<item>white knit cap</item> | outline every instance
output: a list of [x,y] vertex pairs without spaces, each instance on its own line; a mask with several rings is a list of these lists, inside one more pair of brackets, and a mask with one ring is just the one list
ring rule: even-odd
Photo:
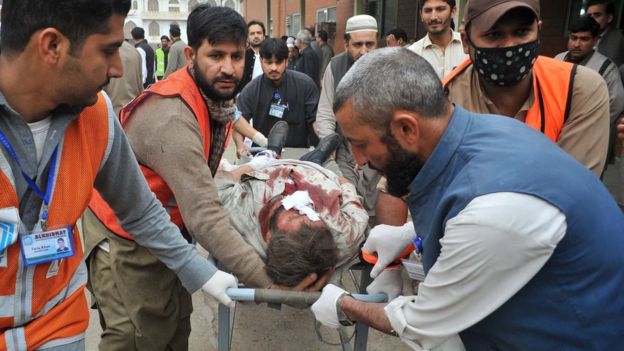
[[349,34],[350,33],[366,31],[378,32],[377,22],[375,18],[369,15],[357,15],[352,17],[347,20],[345,33]]
[[291,37],[288,37],[288,38],[286,42],[287,47],[292,48],[296,47],[295,46],[295,39]]

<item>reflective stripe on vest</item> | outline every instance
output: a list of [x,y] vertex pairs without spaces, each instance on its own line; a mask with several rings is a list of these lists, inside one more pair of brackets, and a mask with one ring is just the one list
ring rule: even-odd
[[[556,60],[543,56],[539,56],[534,65],[533,70],[533,82],[534,102],[527,112],[525,123],[531,127],[541,132],[554,142],[557,142],[564,124],[568,117],[573,93],[574,78],[576,73],[576,65]],[[464,72],[472,64],[469,58],[457,67],[442,80],[444,88],[447,89],[449,84],[458,76]],[[475,112],[485,113],[488,111],[472,111]]]
[[[108,145],[109,119],[106,101],[101,93],[96,104],[83,110],[79,117],[70,123],[66,130],[59,150],[60,156],[56,166],[58,169],[49,210],[48,223],[51,227],[69,224],[73,227],[76,256],[61,260],[57,274],[47,277],[51,262],[27,267],[23,265],[18,244],[14,244],[7,249],[7,267],[0,269],[0,350],[12,350],[34,349],[47,345],[63,344],[79,340],[87,328],[89,317],[86,299],[83,290],[87,279],[86,268],[83,259],[83,250],[78,230],[75,225],[87,206],[96,176]],[[19,207],[19,203],[14,185],[10,164],[4,158],[0,158],[0,208]]]
[[[166,79],[158,82],[145,91],[121,110],[120,117],[122,125],[126,124],[129,119],[134,118],[136,109],[152,95],[174,98],[180,98],[190,108],[198,122],[203,141],[204,156],[208,159],[210,154],[210,141],[211,141],[209,112],[206,103],[186,67],[173,73]],[[172,192],[162,177],[144,165],[139,165],[151,189],[171,217],[171,221],[181,229],[184,227],[182,217]],[[112,210],[95,190],[89,207],[102,223],[112,232],[127,239],[132,239],[132,235],[124,230]],[[226,140],[229,140],[233,125],[228,123]]]

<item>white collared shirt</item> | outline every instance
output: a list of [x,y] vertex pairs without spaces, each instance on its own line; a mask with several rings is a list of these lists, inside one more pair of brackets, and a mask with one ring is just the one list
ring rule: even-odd
[[426,59],[432,66],[438,75],[439,78],[442,78],[451,72],[456,67],[469,57],[464,52],[460,33],[452,31],[452,38],[443,52],[438,45],[432,43],[428,33],[425,37],[408,47],[411,50]]
[[[444,230],[444,235],[440,240],[441,250],[438,258],[419,287],[417,296],[400,296],[389,303],[385,308],[385,312],[393,328],[405,342],[415,350],[430,349],[481,321],[511,298],[541,270],[565,235],[567,228],[566,217],[560,210],[541,198],[522,193],[500,192],[475,197],[467,206],[454,217],[448,220]],[[455,345],[444,349],[451,350],[461,349]]]
[[256,53],[255,56],[254,65],[252,75],[252,79],[253,79],[263,74],[263,71],[262,66],[260,61],[261,59],[259,53]]

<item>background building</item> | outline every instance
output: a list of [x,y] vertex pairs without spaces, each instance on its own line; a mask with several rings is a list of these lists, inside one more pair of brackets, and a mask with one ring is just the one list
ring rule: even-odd
[[[313,26],[327,30],[330,35],[330,43],[336,53],[344,51],[343,37],[346,20],[355,14],[369,14],[376,18],[380,27],[380,37],[393,28],[400,27],[406,31],[411,41],[415,41],[423,37],[426,33],[419,19],[418,10],[421,0],[240,0],[237,9],[245,16],[246,20],[257,19],[263,21],[267,26],[268,36],[279,37],[283,35],[295,35],[301,28]],[[587,0],[541,0],[541,11],[542,26],[541,35],[541,53],[548,56],[552,56],[566,49],[567,26],[582,13],[583,5]],[[624,0],[615,0],[616,8],[616,22],[619,29],[624,28]],[[457,0],[458,11],[454,20],[457,27],[460,23],[467,0]]]
[[201,3],[208,3],[214,6],[226,6],[240,12],[240,1],[236,0],[133,0],[132,5],[125,24],[124,31],[126,38],[131,38],[130,33],[133,28],[138,26],[144,28],[148,42],[152,43],[156,43],[160,42],[160,36],[164,35],[168,35],[169,25],[175,22],[181,27],[182,39],[187,42],[186,31],[186,23],[189,12],[196,6]]

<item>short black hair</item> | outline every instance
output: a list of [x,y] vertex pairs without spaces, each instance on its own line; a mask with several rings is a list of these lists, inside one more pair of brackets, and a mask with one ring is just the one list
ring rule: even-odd
[[599,5],[605,5],[605,11],[607,15],[615,15],[615,5],[613,1],[611,0],[591,0],[587,2],[586,9],[590,7],[590,6]]
[[264,40],[260,47],[259,53],[261,58],[266,59],[270,59],[274,57],[278,60],[284,60],[288,58],[288,49],[286,44],[280,39],[273,38],[269,38]]
[[258,20],[252,20],[247,23],[247,28],[251,27],[253,25],[259,25],[262,29],[263,35],[266,36],[266,29],[264,23]]
[[575,21],[571,24],[569,29],[570,33],[587,32],[591,33],[592,37],[596,38],[600,32],[600,25],[590,16],[586,14],[586,15],[581,16]]
[[179,25],[174,23],[170,25],[169,32],[172,37],[180,37],[181,35],[181,30],[179,26]]
[[243,17],[236,11],[227,7],[213,7],[207,4],[200,4],[188,15],[187,28],[188,44],[196,51],[206,39],[210,45],[220,42],[229,41],[241,44],[246,43],[248,30]]
[[143,28],[141,27],[136,27],[131,30],[131,35],[134,40],[144,39],[145,35],[145,32]]
[[324,30],[319,30],[317,35],[320,37],[323,42],[327,42],[329,37],[328,32]]
[[160,39],[161,40],[165,40],[170,41],[170,38],[166,35],[162,35]]
[[397,40],[399,39],[403,39],[403,40],[406,44],[408,42],[408,38],[407,34],[403,29],[399,28],[395,28],[387,32],[386,36],[391,35],[393,35]]
[[[442,0],[445,2],[449,5],[451,9],[455,8],[456,6],[456,1],[454,0]],[[427,0],[422,0],[420,3],[419,8],[419,12],[422,11],[423,7]]]
[[4,0],[1,13],[0,41],[2,45],[2,52],[16,53],[21,52],[25,49],[33,34],[37,31],[46,28],[55,28],[68,38],[71,44],[71,53],[76,54],[81,48],[87,37],[96,33],[110,33],[108,22],[113,14],[125,17],[130,10],[131,0]]

